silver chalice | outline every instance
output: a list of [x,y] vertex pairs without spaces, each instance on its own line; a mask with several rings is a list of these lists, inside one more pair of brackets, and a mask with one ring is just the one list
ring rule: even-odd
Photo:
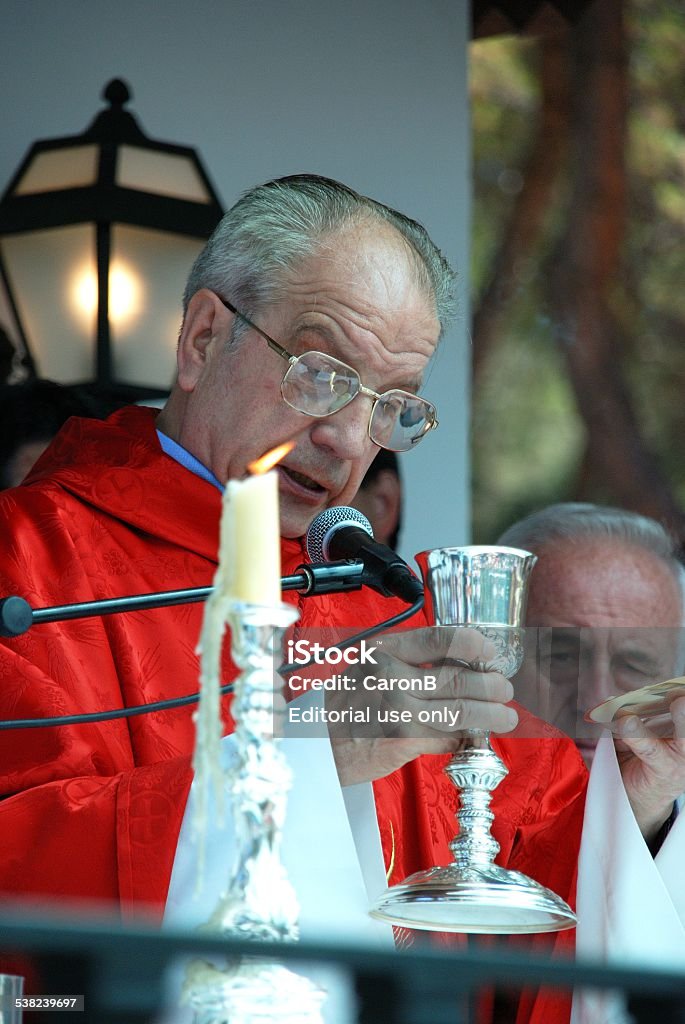
[[[449,845],[455,860],[449,865],[416,872],[399,885],[389,888],[372,906],[371,916],[394,924],[417,929],[474,933],[510,933],[551,932],[575,926],[575,914],[559,896],[522,873],[503,868],[493,863],[500,847],[490,831],[494,816],[489,807],[492,793],[509,771],[492,748],[486,731],[468,730],[465,746],[446,764],[445,771],[460,792],[459,832]],[[537,558],[525,550],[503,547],[469,546],[433,549],[416,555],[423,576],[428,617],[436,626],[475,628],[493,642],[496,654],[486,662],[471,662],[470,667],[483,671],[497,671],[510,678],[519,670],[523,656],[523,629],[529,576]]]

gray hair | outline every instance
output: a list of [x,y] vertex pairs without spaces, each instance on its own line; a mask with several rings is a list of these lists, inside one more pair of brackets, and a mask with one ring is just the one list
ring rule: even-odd
[[455,315],[454,273],[422,225],[385,205],[355,192],[343,184],[324,177],[301,174],[270,181],[246,192],[223,218],[195,262],[188,279],[184,295],[184,313],[192,296],[202,288],[207,288],[228,299],[250,318],[280,292],[287,274],[297,263],[312,256],[325,241],[326,236],[347,227],[369,221],[383,221],[395,228],[407,243],[418,282],[434,299],[442,334]]
[[510,526],[498,539],[498,544],[526,549],[536,554],[547,544],[566,540],[581,541],[590,538],[619,541],[641,548],[662,560],[670,569],[679,585],[681,597],[681,606],[685,613],[685,569],[678,556],[677,541],[658,521],[628,510],[588,503],[558,503],[546,507],[531,514]]

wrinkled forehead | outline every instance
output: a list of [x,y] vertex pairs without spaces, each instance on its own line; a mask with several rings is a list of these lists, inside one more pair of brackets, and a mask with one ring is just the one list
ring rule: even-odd
[[407,239],[392,224],[365,214],[360,220],[333,229],[322,234],[312,241],[312,250],[284,270],[279,282],[285,298],[294,284],[319,276],[323,287],[334,285],[339,289],[346,289],[362,298],[366,289],[377,303],[383,294],[389,309],[399,308],[410,297],[423,306],[425,318],[437,322],[437,301],[434,288],[424,261]]
[[683,596],[679,581],[671,565],[656,554],[638,545],[616,540],[593,537],[568,539],[550,542],[539,550],[539,560],[533,572],[529,598],[529,610],[540,617],[542,623],[600,627],[616,625],[622,627],[662,626],[675,627],[683,624]]

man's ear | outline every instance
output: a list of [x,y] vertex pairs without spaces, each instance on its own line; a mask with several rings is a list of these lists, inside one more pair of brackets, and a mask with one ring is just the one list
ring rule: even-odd
[[387,543],[392,536],[398,525],[401,512],[401,506],[402,498],[400,481],[397,475],[389,469],[382,469],[372,483],[371,494],[375,516],[373,525],[375,538],[383,543]]
[[224,344],[228,337],[234,315],[224,307],[219,298],[209,289],[201,289],[193,295],[188,305],[181,329],[177,353],[178,383],[182,390],[189,392],[193,390],[201,377],[218,346]]

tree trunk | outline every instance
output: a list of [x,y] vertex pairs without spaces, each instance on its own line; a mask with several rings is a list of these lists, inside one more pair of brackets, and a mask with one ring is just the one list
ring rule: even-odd
[[655,459],[643,440],[621,369],[624,342],[611,311],[612,287],[620,272],[620,257],[625,218],[625,171],[624,160],[627,80],[621,0],[596,0],[573,31],[572,191],[565,233],[548,264],[546,278],[556,336],[565,357],[580,413],[587,427],[589,462],[612,502],[660,519],[685,541],[685,517]]
[[476,383],[489,351],[502,335],[502,325],[519,287],[519,271],[535,248],[543,233],[553,194],[566,159],[569,127],[569,32],[559,33],[541,38],[540,75],[541,103],[536,137],[523,176],[523,184],[490,270],[489,279],[481,295],[473,317],[473,378]]

